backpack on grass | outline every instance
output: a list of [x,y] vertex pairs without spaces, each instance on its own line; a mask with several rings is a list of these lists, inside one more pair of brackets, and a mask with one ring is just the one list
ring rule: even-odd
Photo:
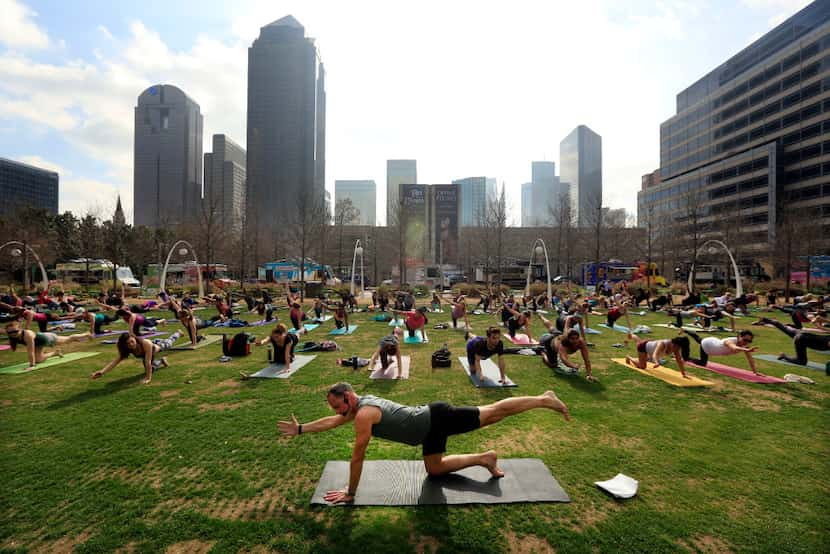
[[222,334],[222,349],[224,355],[233,357],[246,356],[251,353],[251,343],[256,339],[252,335],[243,332],[235,335],[229,339],[226,335]]

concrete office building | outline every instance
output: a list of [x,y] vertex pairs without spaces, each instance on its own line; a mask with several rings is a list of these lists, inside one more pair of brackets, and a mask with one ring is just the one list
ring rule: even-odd
[[357,220],[346,223],[350,225],[357,225],[374,226],[377,224],[376,219],[376,204],[377,188],[374,180],[335,180],[335,210],[340,201],[347,198],[351,199],[353,205],[359,212]]
[[6,218],[13,216],[18,209],[28,207],[43,209],[54,215],[58,213],[59,176],[56,172],[39,168],[25,163],[0,158],[0,204],[0,217]]
[[487,209],[496,199],[496,178],[480,177],[470,177],[451,181],[459,188],[460,210],[460,226],[481,226],[486,225]]
[[555,171],[555,163],[546,161],[533,161],[532,166],[532,182],[522,184],[521,227],[529,227],[546,226],[555,220],[556,208],[559,197],[563,192],[567,193],[567,187],[563,187]]
[[600,211],[602,204],[602,137],[584,125],[578,125],[560,144],[560,178],[562,183],[568,186],[574,218],[580,228],[592,225]]
[[203,208],[207,214],[215,214],[218,218],[221,228],[226,232],[237,232],[241,230],[242,217],[246,207],[246,153],[244,149],[223,134],[215,134],[212,139],[213,152],[204,154],[204,185]]
[[386,225],[391,226],[395,225],[396,221],[401,190],[401,184],[417,184],[417,169],[416,160],[410,160],[398,159],[396,160],[387,160],[387,184]]
[[176,86],[160,84],[149,87],[140,94],[135,110],[133,207],[134,211],[134,224],[152,227],[177,225],[197,217],[202,196],[203,160],[202,143],[203,118],[198,104]]
[[660,182],[645,179],[643,188],[638,195],[638,212],[641,226],[648,217],[661,225],[672,225],[671,236],[686,236],[693,220],[703,239],[729,237],[730,246],[746,261],[761,259],[775,249],[776,231],[783,212],[793,210],[808,231],[815,229],[830,238],[830,49],[830,3],[815,1],[677,95],[677,113],[661,125]]
[[249,49],[248,56],[247,161],[247,198],[252,222],[262,240],[271,241],[282,229],[298,220],[300,202],[311,208],[322,207],[325,201],[325,72],[313,39],[306,37],[304,27],[293,17],[288,15],[260,29],[260,34]]

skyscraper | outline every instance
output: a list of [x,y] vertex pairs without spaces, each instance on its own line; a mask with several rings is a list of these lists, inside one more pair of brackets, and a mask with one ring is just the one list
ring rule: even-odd
[[390,226],[395,224],[400,194],[400,187],[404,184],[417,184],[417,175],[416,160],[387,160],[387,189],[386,224]]
[[355,225],[363,225],[376,226],[376,184],[374,180],[335,180],[335,212],[339,202],[346,198],[351,199],[353,206],[359,210],[359,215],[356,221],[348,223]]
[[602,140],[600,136],[584,125],[578,125],[560,144],[560,166],[561,182],[568,185],[572,206],[578,227],[590,226],[601,215],[602,199]]
[[458,186],[460,191],[460,226],[484,226],[488,207],[496,198],[496,183],[495,178],[483,177],[471,177],[455,180],[451,183]]
[[250,217],[260,235],[271,241],[276,231],[297,221],[301,204],[311,209],[321,208],[325,200],[325,73],[313,39],[306,37],[304,27],[290,14],[260,29],[260,34],[249,49],[248,68],[247,155],[247,195]]
[[7,217],[12,215],[17,209],[25,207],[42,208],[53,214],[58,214],[59,176],[56,172],[35,167],[27,164],[6,159],[0,158],[0,203],[0,217]]
[[241,217],[246,208],[245,204],[246,194],[246,151],[223,134],[215,134],[212,139],[213,153],[205,153],[204,172],[204,189],[203,208],[206,214],[217,217],[220,227],[227,232],[241,230]]
[[554,219],[555,209],[559,197],[562,192],[566,192],[555,173],[555,163],[547,161],[533,161],[532,166],[532,181],[522,185],[522,219],[521,226],[526,227],[533,227],[546,225]]
[[180,224],[196,216],[201,201],[202,187],[202,138],[203,118],[198,104],[176,86],[159,84],[150,87],[139,95],[135,115],[134,150],[134,224],[154,227]]

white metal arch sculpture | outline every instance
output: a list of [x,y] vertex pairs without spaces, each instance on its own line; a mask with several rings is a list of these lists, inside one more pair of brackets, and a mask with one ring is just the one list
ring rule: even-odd
[[532,247],[530,260],[528,265],[525,296],[529,296],[530,290],[531,269],[534,261],[534,256],[537,250],[540,246],[545,258],[547,282],[547,294],[549,301],[552,297],[552,293],[548,253],[545,242],[541,238],[537,238]]
[[[48,290],[49,283],[47,274],[43,265],[39,257],[35,251],[28,245],[22,242],[12,240],[0,245],[0,251],[7,246],[17,246],[21,248],[25,248],[27,250],[33,255],[39,266],[41,273],[42,281],[42,290]],[[26,271],[25,267],[23,271]]]
[[350,294],[354,295],[355,283],[354,276],[355,278],[355,269],[357,256],[360,255],[360,287],[361,295],[364,290],[364,265],[363,248],[360,239],[357,239],[355,243],[353,255],[353,260],[351,272]]
[[[166,276],[170,260],[174,252],[179,245],[185,245],[191,254],[196,265],[196,270],[198,282],[199,294],[200,298],[204,297],[204,289],[201,271],[195,250],[190,243],[184,240],[178,240],[171,248],[167,256],[160,279],[160,291],[166,291],[165,287],[166,281]],[[181,255],[185,255],[189,252],[180,252]]]
[[[735,276],[736,284],[736,296],[739,297],[743,295],[742,283],[738,267],[735,260],[726,244],[719,240],[713,239],[709,239],[702,244],[698,249],[698,252],[702,250],[709,244],[712,243],[718,245],[724,249],[728,255],[732,265]],[[687,285],[690,293],[694,290],[693,278],[695,266],[693,262],[690,272],[689,272]]]

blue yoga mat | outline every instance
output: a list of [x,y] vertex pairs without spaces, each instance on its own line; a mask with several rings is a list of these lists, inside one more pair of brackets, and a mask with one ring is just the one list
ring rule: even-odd
[[[311,323],[313,324],[306,324],[304,325],[306,332],[310,332],[319,327],[319,324],[315,324]],[[297,334],[298,332],[297,328],[293,328],[289,330],[290,333]]]
[[[601,334],[601,332],[592,328],[586,328],[585,330],[585,334]],[[576,324],[573,328],[577,330],[580,330],[580,325]]]
[[[620,332],[626,333],[630,333],[630,331],[628,327],[620,325],[614,324],[613,330]],[[599,326],[608,329],[613,329],[605,324],[599,324]]]
[[410,337],[407,332],[404,342],[410,344],[420,344],[424,342],[423,337],[421,330],[417,330],[414,337]]
[[759,355],[754,355],[753,358],[798,368],[802,368],[806,367],[815,370],[824,372],[826,369],[825,365],[818,362],[810,361],[804,366],[798,364],[794,364],[785,360],[779,360],[776,355],[763,354]]
[[329,332],[330,335],[344,335],[351,334],[359,327],[356,325],[349,325],[348,329],[344,327],[339,329],[335,329]]

